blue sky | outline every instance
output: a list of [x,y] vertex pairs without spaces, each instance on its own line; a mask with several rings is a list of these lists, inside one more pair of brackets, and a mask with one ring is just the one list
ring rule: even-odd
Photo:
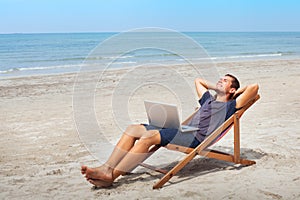
[[125,31],[133,28],[152,27],[159,27],[173,29],[179,31],[300,31],[300,1],[296,0],[187,0],[100,0],[0,0],[0,33],[63,32],[114,32]]

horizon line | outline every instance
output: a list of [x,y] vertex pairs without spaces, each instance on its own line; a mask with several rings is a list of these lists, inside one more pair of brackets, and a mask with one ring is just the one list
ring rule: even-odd
[[[300,32],[300,30],[262,30],[258,30],[256,31],[179,31],[177,32],[184,33],[276,33],[276,32],[278,33],[283,32],[281,33],[296,32]],[[0,35],[11,34],[68,34],[93,33],[118,33],[127,32],[128,30],[126,31],[80,31],[74,32],[76,31],[64,32],[65,31],[59,32],[60,31],[56,32],[10,32],[4,33],[6,32],[1,33],[0,31]],[[133,28],[132,30],[134,30]],[[175,29],[174,31],[176,31]]]

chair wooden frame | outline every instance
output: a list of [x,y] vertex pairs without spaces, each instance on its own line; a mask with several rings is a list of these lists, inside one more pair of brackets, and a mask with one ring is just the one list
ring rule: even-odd
[[[200,144],[195,148],[190,148],[182,146],[172,144],[168,144],[166,147],[167,149],[172,150],[179,151],[187,154],[183,160],[182,160],[175,166],[169,171],[157,168],[153,166],[149,165],[145,163],[141,163],[140,165],[149,169],[165,174],[158,182],[154,184],[153,189],[157,189],[160,188],[178,172],[187,164],[197,155],[198,155],[234,163],[248,166],[257,163],[254,161],[240,158],[240,119],[243,113],[261,97],[258,94],[254,99],[250,101],[243,107],[237,111],[219,127],[212,133]],[[230,154],[219,151],[208,149],[208,147],[215,143],[219,140],[229,131],[232,126],[234,127],[234,155]],[[160,147],[155,146],[151,148],[150,153],[154,152]],[[190,119],[192,115],[182,123],[184,123]]]

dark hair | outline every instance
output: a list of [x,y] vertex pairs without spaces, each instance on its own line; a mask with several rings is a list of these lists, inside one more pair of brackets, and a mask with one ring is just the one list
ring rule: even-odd
[[232,79],[231,83],[232,81],[231,88],[235,88],[237,90],[240,86],[240,84],[237,78],[234,76],[230,74],[226,74],[225,76],[228,76],[232,78]]

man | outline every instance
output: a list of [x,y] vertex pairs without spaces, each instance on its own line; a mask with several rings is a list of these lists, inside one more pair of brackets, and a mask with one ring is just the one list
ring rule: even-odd
[[[230,74],[227,74],[219,80],[216,85],[211,84],[204,80],[199,78],[195,80],[196,89],[201,107],[191,119],[188,124],[189,125],[199,127],[198,131],[190,133],[182,133],[176,129],[168,129],[168,128],[159,130],[147,125],[131,125],[127,128],[117,144],[108,160],[102,166],[95,168],[90,168],[83,165],[81,168],[81,172],[90,183],[98,187],[109,187],[117,177],[133,170],[149,156],[149,148],[154,145],[159,145],[164,146],[170,143],[191,147],[195,147],[198,145],[211,133],[235,112],[239,108],[243,107],[249,101],[255,97],[258,91],[258,84],[249,85],[239,90],[239,82],[236,77]],[[214,98],[207,90],[213,90],[217,93]]]

